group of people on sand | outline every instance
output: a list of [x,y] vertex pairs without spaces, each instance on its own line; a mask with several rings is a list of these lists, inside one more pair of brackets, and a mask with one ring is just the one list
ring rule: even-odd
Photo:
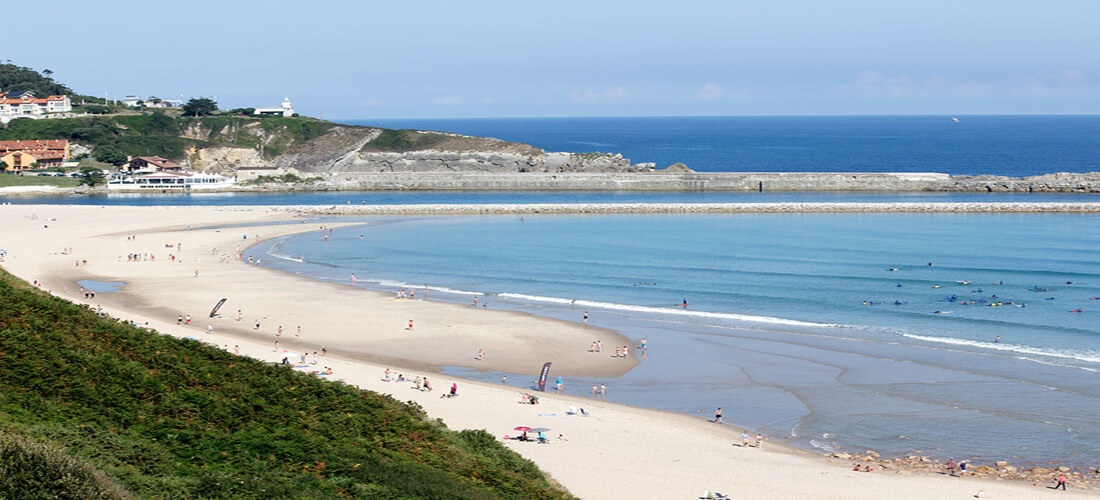
[[415,299],[415,290],[408,289],[400,289],[396,291],[396,298],[401,299]]
[[[741,447],[750,447],[750,436],[747,431],[743,431],[741,435]],[[761,448],[765,438],[760,433],[756,433],[755,440],[753,446],[756,448]]]
[[597,353],[601,352],[602,348],[602,341],[598,340],[594,340],[590,345],[590,347],[589,352],[593,352]]
[[617,358],[627,358],[629,354],[629,346],[616,347],[616,351],[614,357]]

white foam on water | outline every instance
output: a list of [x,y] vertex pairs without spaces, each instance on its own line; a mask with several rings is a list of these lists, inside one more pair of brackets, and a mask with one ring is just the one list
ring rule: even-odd
[[680,308],[666,308],[583,300],[577,300],[512,293],[500,293],[498,296],[528,301],[551,303],[561,305],[570,305],[583,307],[646,313],[684,317],[719,319],[786,325],[791,326],[835,327],[841,326],[834,324],[816,323],[773,317],[702,311],[696,311]]
[[[978,341],[949,337],[936,337],[902,333],[901,336],[929,342],[972,347],[1025,354],[1036,355],[1058,358],[1069,359],[1091,363],[1100,363],[1100,352],[1086,350],[1078,351],[1063,349],[1054,349],[1004,343]],[[1018,359],[1041,362],[1032,358],[1020,357]],[[1089,369],[1084,367],[1080,368]]]

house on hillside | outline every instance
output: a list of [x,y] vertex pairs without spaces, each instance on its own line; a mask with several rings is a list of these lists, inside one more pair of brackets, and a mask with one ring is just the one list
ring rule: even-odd
[[147,108],[167,108],[178,107],[182,105],[182,101],[180,100],[162,99],[155,97],[142,98],[134,95],[124,97],[119,103],[131,107],[139,107],[143,106]]
[[32,168],[36,163],[38,168],[44,168],[59,167],[64,159],[69,158],[69,144],[67,140],[27,140],[25,141],[0,141],[0,162],[5,172],[18,173],[26,169]]
[[3,170],[8,173],[19,173],[24,170],[33,169],[43,169],[56,167],[60,167],[64,158],[61,153],[54,151],[15,151],[7,153],[0,153],[0,163],[4,166]]
[[259,108],[255,108],[254,113],[256,115],[271,115],[287,117],[292,117],[295,113],[293,107],[289,98],[285,98],[280,107]]
[[119,170],[125,172],[148,172],[171,171],[182,171],[182,166],[162,157],[156,156],[149,156],[145,157],[138,157],[130,159],[119,167]]
[[69,96],[63,95],[52,95],[45,98],[38,98],[30,91],[7,92],[0,97],[0,118],[5,123],[15,118],[42,118],[61,113],[71,113],[72,105]]

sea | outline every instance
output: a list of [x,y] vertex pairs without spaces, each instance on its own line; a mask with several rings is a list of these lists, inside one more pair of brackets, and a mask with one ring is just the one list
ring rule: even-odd
[[[806,213],[802,214],[706,214],[403,216],[342,218],[363,224],[336,230],[326,242],[315,232],[270,240],[248,250],[266,266],[313,279],[343,282],[354,272],[361,287],[389,291],[431,285],[430,299],[470,304],[474,296],[491,309],[517,310],[578,323],[587,312],[590,324],[615,329],[630,338],[640,365],[616,379],[566,377],[564,393],[588,398],[592,383],[607,384],[606,400],[707,418],[722,406],[726,422],[803,449],[822,452],[875,450],[886,456],[926,455],[934,458],[1082,466],[1100,466],[1100,320],[1100,216],[1092,214],[1036,214]],[[619,151],[636,162],[685,163],[698,171],[909,171],[1020,176],[1100,170],[1100,117],[919,117],[759,117],[437,120],[359,120],[356,124],[452,131],[528,143],[552,151]],[[1090,194],[932,193],[486,192],[362,192],[25,197],[3,196],[2,202],[107,205],[203,205],[641,202],[1100,201]],[[532,376],[440,366],[445,373],[496,383],[505,374],[512,385],[530,387]]]

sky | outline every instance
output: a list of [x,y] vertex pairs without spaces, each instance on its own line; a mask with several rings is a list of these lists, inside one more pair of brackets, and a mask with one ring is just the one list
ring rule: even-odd
[[1100,2],[1093,0],[1024,1],[1002,0],[659,1],[435,1],[315,0],[310,2],[209,0],[165,2],[59,0],[33,9],[51,11],[49,22],[11,23],[0,32],[0,60],[55,73],[54,78],[81,93],[101,96],[216,97],[221,108],[276,106],[288,96],[300,114],[331,119],[739,115],[1100,114],[1100,28]]

